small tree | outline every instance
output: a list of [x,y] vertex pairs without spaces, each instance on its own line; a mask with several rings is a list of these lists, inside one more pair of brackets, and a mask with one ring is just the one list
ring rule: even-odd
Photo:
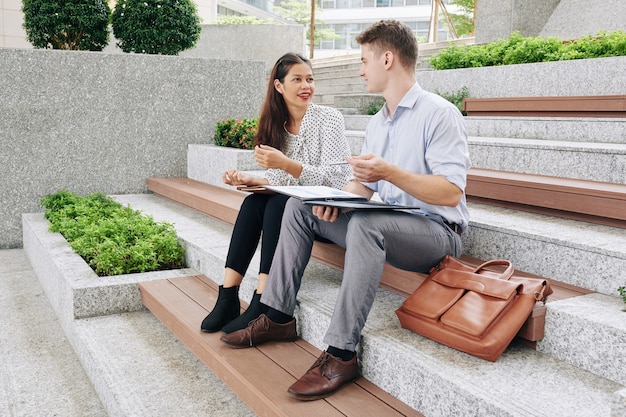
[[468,35],[473,37],[475,28],[474,18],[475,6],[475,0],[452,0],[449,4],[456,6],[460,9],[461,13],[459,14],[450,13],[449,16],[458,36]]
[[74,0],[56,1],[34,0],[23,0],[24,21],[23,26],[26,32],[28,41],[36,48],[45,48],[69,50],[80,50],[101,51],[109,43],[109,30],[108,26],[111,11],[106,0]]
[[194,47],[199,37],[201,30],[200,20],[193,0],[120,0],[116,5],[112,17],[113,32],[118,41],[117,45],[125,52],[131,52],[153,54],[176,55],[181,51]]
[[[282,5],[274,7],[274,10],[279,14],[288,20],[304,25],[307,29],[306,38],[310,40],[311,27],[311,19],[312,9],[309,2],[302,0],[288,0],[280,3]],[[314,31],[314,43],[317,44],[322,40],[337,39],[341,37],[335,33],[333,29],[325,28],[321,28]],[[316,26],[324,27],[325,22],[316,18],[314,22],[315,27]],[[312,52],[315,45],[309,45]]]

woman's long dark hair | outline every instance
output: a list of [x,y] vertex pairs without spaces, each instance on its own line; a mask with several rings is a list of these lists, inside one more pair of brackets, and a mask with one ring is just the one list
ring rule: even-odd
[[293,53],[287,53],[277,60],[270,74],[265,100],[259,118],[258,129],[255,139],[255,145],[264,144],[282,150],[285,132],[284,127],[285,122],[289,122],[291,117],[289,113],[282,94],[275,90],[274,80],[278,80],[283,83],[287,74],[292,66],[296,64],[305,64],[312,68],[311,62],[306,58],[299,54]]

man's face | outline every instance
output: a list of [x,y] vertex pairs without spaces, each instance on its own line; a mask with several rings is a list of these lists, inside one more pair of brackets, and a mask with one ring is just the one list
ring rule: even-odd
[[359,70],[359,75],[364,77],[368,93],[382,93],[386,81],[386,72],[384,62],[384,54],[380,54],[380,56],[376,56],[374,51],[369,44],[363,44],[361,47],[361,66]]

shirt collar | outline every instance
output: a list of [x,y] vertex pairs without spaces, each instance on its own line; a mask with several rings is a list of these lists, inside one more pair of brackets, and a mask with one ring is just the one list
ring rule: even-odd
[[[398,108],[402,107],[407,108],[413,108],[415,105],[419,97],[423,92],[424,90],[418,85],[417,81],[407,92],[398,105]],[[389,118],[389,111],[386,105],[383,108],[383,114],[386,120]],[[396,113],[397,115],[397,108]]]

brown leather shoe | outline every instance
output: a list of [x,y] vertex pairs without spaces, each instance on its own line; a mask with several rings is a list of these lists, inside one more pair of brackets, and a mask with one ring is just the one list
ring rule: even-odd
[[347,384],[358,378],[360,373],[356,354],[350,361],[344,361],[324,351],[308,371],[287,390],[289,394],[299,400],[314,400],[327,397],[334,393]]
[[246,328],[224,335],[219,339],[234,348],[245,348],[259,345],[266,342],[275,341],[294,341],[298,338],[296,330],[296,324],[295,319],[285,324],[279,324],[272,321],[264,313],[252,321]]

